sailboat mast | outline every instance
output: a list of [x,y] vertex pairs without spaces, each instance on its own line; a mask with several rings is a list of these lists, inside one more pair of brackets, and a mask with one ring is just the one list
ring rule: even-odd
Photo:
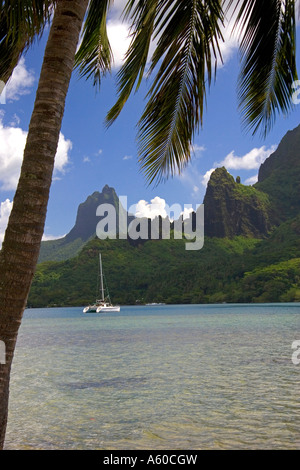
[[101,287],[102,299],[100,300],[104,300],[104,295],[103,278],[102,265],[101,254],[99,254],[100,270],[100,277]]

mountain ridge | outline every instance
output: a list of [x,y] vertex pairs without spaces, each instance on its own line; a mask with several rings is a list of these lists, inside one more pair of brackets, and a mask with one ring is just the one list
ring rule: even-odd
[[[290,218],[297,216],[300,210],[300,125],[284,136],[276,150],[260,167],[258,177],[258,182],[252,186],[243,185],[229,174],[225,167],[215,169],[210,176],[203,202],[204,206],[204,233],[206,237],[229,238],[240,236],[261,239],[268,237],[276,227]],[[103,204],[111,204],[115,209],[117,217],[116,233],[119,233],[118,221],[122,218],[127,221],[127,227],[135,217],[127,213],[121,204],[114,188],[105,185],[101,192],[95,191],[82,203],[78,207],[75,224],[65,237],[55,240],[42,242],[40,253],[39,262],[48,261],[62,261],[77,255],[87,242],[96,237],[96,226],[104,216],[100,217],[96,214],[97,207]],[[142,239],[132,240],[127,238],[134,247],[146,242]],[[194,227],[195,213],[191,213],[193,220]],[[150,228],[150,218],[148,224]]]
[[[75,225],[64,239],[44,243],[42,249],[48,248],[48,260],[38,264],[28,301],[28,306],[39,307],[47,306],[82,305],[94,299],[98,265],[97,267],[98,252],[102,253],[103,262],[113,300],[121,304],[132,304],[150,302],[181,303],[300,302],[300,198],[297,178],[300,170],[299,148],[300,126],[285,136],[277,149],[261,167],[258,182],[252,186],[245,186],[231,176],[223,166],[212,173],[204,199],[205,229],[205,239],[203,248],[197,251],[185,251],[185,239],[164,239],[148,240],[114,239],[100,240],[95,234],[97,220],[95,206],[100,200],[118,205],[118,198],[113,188],[104,187],[105,194],[94,192],[90,200],[82,205],[78,211]],[[84,231],[85,210],[91,213],[90,230]],[[190,216],[194,224],[195,213]]]

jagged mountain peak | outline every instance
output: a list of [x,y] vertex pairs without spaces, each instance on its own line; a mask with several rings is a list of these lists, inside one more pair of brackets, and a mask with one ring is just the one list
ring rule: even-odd
[[290,218],[298,215],[300,211],[300,125],[286,134],[285,135],[278,146],[276,151],[260,166],[258,177],[258,182],[255,187],[269,195],[273,207],[276,215],[276,220],[277,224]]
[[223,238],[225,237],[232,238],[236,236],[242,236],[258,238],[266,236],[271,229],[270,216],[270,209],[267,196],[259,191],[252,187],[242,185],[234,180],[233,176],[229,174],[225,167],[221,167],[216,169],[211,175],[204,198],[205,218],[205,236]]

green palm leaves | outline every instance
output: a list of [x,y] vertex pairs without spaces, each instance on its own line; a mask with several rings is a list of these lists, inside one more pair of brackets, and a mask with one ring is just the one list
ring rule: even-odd
[[148,102],[139,123],[138,139],[141,165],[150,183],[156,179],[157,183],[165,177],[183,169],[190,157],[190,147],[194,133],[202,119],[206,89],[210,84],[213,72],[215,69],[218,52],[218,42],[221,38],[220,25],[222,18],[222,9],[219,1],[214,0],[203,2],[197,0],[191,1],[171,0],[137,2],[133,13],[135,28],[132,41],[125,64],[119,74],[119,99],[108,115],[108,123],[112,122],[118,115],[132,88],[139,73],[139,83],[144,72],[150,44],[149,33],[152,33],[157,42],[156,48],[151,59],[149,74],[156,73],[148,95]]
[[53,7],[56,1],[46,0],[26,0],[22,1],[18,0],[2,0],[0,14],[0,79],[7,83],[21,55],[26,48],[29,47],[36,37],[41,35],[45,26],[49,21],[53,12]]
[[81,76],[86,76],[86,78],[93,77],[93,84],[96,86],[100,86],[102,76],[111,69],[112,54],[107,34],[106,26],[107,20],[107,14],[111,1],[109,0],[92,0],[89,5],[88,11],[83,30],[83,36],[81,44],[75,58],[75,65],[79,70]]
[[240,48],[242,59],[242,66],[238,84],[240,105],[245,126],[252,129],[254,134],[259,128],[265,136],[273,124],[276,115],[279,111],[288,112],[291,107],[292,82],[297,79],[296,63],[295,58],[296,51],[295,40],[295,2],[291,0],[235,0],[237,14],[236,27],[240,27],[242,32]]
[[223,39],[220,28],[224,21],[224,13],[233,8],[235,19],[235,28],[239,33],[241,57],[241,71],[238,83],[238,92],[241,112],[245,126],[255,133],[260,129],[265,136],[273,124],[276,114],[280,111],[287,112],[291,107],[292,82],[297,79],[295,55],[295,0],[228,0],[224,1],[210,0],[130,0],[127,4],[126,17],[131,19],[133,27],[131,44],[125,62],[118,75],[119,98],[107,117],[107,123],[111,124],[120,113],[135,84],[139,87],[146,66],[151,39],[158,41],[150,62],[149,75],[155,75],[147,97],[147,104],[138,125],[138,135],[140,162],[149,182],[158,181],[183,169],[190,159],[190,150],[195,132],[202,123],[206,91],[209,86],[220,55],[219,46]]
[[[293,82],[297,79],[295,41],[296,30],[295,21],[295,0],[128,0],[124,12],[124,17],[131,26],[131,43],[122,66],[117,75],[118,98],[107,116],[106,124],[111,125],[118,116],[133,90],[138,90],[148,67],[147,76],[151,78],[146,107],[138,124],[139,160],[149,182],[159,181],[182,170],[190,160],[192,143],[195,133],[202,124],[206,93],[217,70],[217,64],[221,57],[219,48],[223,40],[221,31],[226,21],[225,14],[232,10],[234,17],[234,31],[238,32],[241,56],[241,71],[238,81],[238,93],[240,109],[245,127],[254,133],[260,130],[266,136],[279,112],[287,113],[292,107]],[[39,35],[50,18],[57,1],[45,0],[2,0],[0,15],[0,80],[7,81],[23,50]],[[82,40],[75,59],[75,64],[81,76],[92,79],[94,85],[99,86],[103,75],[111,69],[112,55],[107,33],[107,17],[112,0],[90,0],[83,28]]]

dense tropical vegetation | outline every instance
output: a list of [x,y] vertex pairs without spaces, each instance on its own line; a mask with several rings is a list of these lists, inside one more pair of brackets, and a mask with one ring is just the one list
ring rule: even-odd
[[56,306],[79,306],[87,304],[95,299],[97,294],[98,255],[101,251],[109,291],[114,303],[131,304],[153,302],[178,303],[262,302],[300,301],[300,216],[283,224],[266,240],[238,237],[232,239],[206,238],[202,250],[191,252],[185,251],[185,240],[167,240],[147,241],[135,247],[126,240],[103,240],[95,239],[87,243],[78,256],[62,262],[44,262],[38,266],[29,297],[29,306],[35,307]]

